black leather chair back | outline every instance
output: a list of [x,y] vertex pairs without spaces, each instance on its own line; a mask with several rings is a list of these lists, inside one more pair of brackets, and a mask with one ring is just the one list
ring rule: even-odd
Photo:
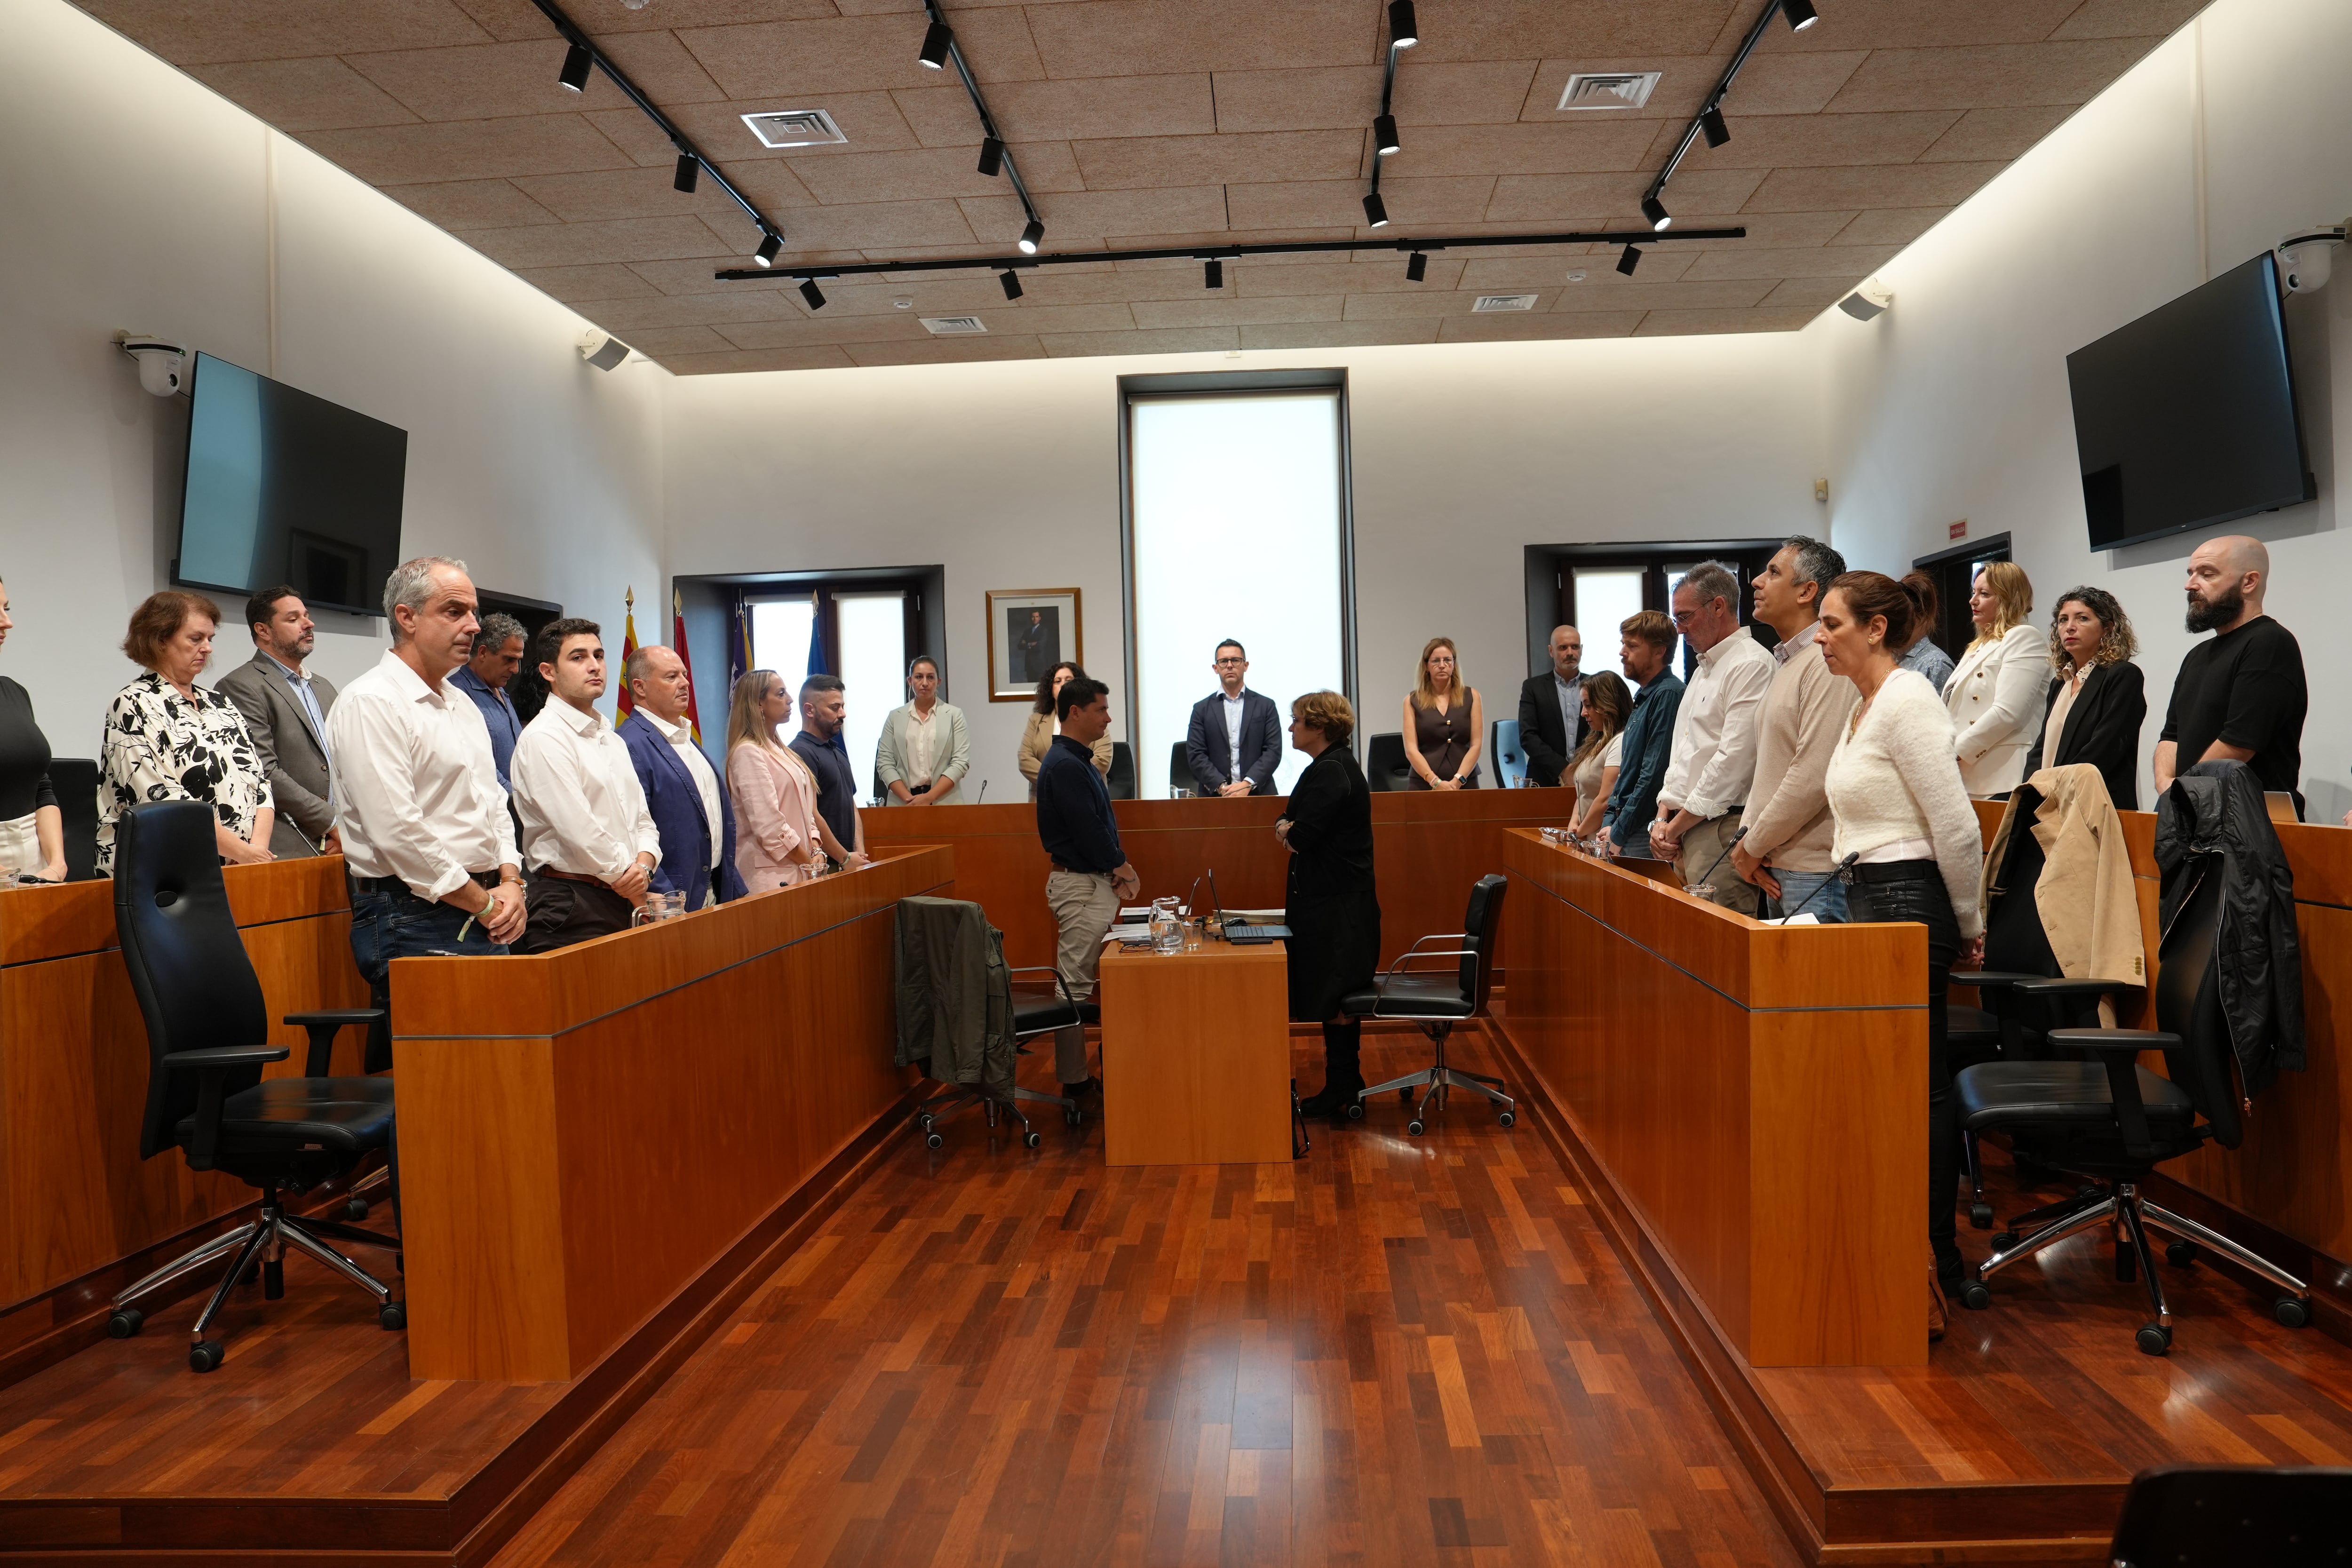
[[1502,874],[1490,874],[1479,879],[1472,889],[1465,919],[1465,948],[1475,950],[1477,956],[1461,960],[1461,982],[1465,998],[1471,1002],[1475,1014],[1483,1016],[1486,1010],[1494,975],[1493,958],[1501,931],[1501,914],[1507,881]]
[[1133,751],[1126,742],[1113,742],[1110,764],[1106,779],[1108,794],[1114,800],[1132,800],[1138,797],[1138,779]]
[[2004,892],[1993,905],[1986,926],[1985,969],[2058,978],[2062,973],[2042,926],[2035,890],[2047,858],[2031,826],[2042,799],[2030,786],[2021,786],[2015,792],[2011,831],[1998,880]]
[[52,758],[48,774],[60,808],[68,879],[73,881],[91,880],[96,878],[96,837],[99,825],[98,792],[100,779],[100,764],[92,759]]
[[[114,885],[117,931],[130,979],[145,1024],[151,1068],[140,1143],[142,1159],[174,1146],[173,1128],[196,1109],[197,1075],[166,1071],[161,1060],[169,1052],[268,1043],[266,1000],[233,918],[217,855],[213,807],[195,801],[159,801],[132,805],[117,822]],[[260,1081],[258,1065],[228,1073],[224,1092],[233,1095]]]
[[1369,784],[1372,791],[1400,792],[1406,789],[1410,775],[1401,732],[1374,733],[1368,738],[1365,768]]
[[1169,786],[1171,790],[1194,794],[1198,792],[1198,784],[1190,768],[1187,742],[1171,742],[1169,770]]
[[2221,1005],[2217,964],[2223,880],[2220,856],[2199,857],[2185,871],[2196,880],[2160,940],[2156,991],[2157,1027],[2179,1037],[2182,1046],[2166,1051],[2167,1075],[2189,1095],[2208,1123],[2212,1141],[2223,1147],[2236,1148],[2242,1141],[2242,1126],[2232,1068],[2234,1058],[2227,1021]]

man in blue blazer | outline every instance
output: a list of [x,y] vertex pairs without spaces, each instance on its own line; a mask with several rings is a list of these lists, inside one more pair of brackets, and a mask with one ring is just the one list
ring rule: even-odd
[[[649,882],[654,891],[685,891],[687,910],[698,910],[713,896],[723,903],[743,896],[747,889],[735,866],[735,826],[724,780],[696,744],[685,718],[691,680],[683,660],[667,647],[654,645],[636,648],[624,668],[635,710],[617,730],[629,752],[660,840],[662,858]],[[718,816],[715,856],[712,814]]]
[[1273,778],[1281,756],[1281,722],[1273,700],[1245,688],[1246,655],[1241,644],[1229,639],[1217,646],[1213,666],[1222,688],[1192,708],[1188,730],[1187,760],[1200,795],[1230,796],[1275,793]]

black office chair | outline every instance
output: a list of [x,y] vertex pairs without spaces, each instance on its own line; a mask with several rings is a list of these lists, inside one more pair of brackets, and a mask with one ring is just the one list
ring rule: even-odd
[[[1056,972],[1048,966],[1003,967],[1002,932],[988,923],[981,905],[975,902],[919,896],[900,900],[902,915],[934,910],[973,923],[985,936],[990,973],[1005,977],[1003,986],[991,1000],[992,1006],[1003,1006],[1018,1055],[1025,1051],[1025,1039],[1080,1020],[1080,1010]],[[957,1114],[976,1106],[982,1108],[987,1124],[993,1129],[1008,1114],[1020,1127],[1019,1137],[1025,1147],[1037,1148],[1042,1139],[1018,1107],[1021,1101],[1054,1103],[1063,1108],[1066,1121],[1076,1127],[1081,1119],[1074,1100],[1013,1085],[1010,1102],[991,1098],[982,1083],[951,1083],[917,1106],[915,1119],[929,1149],[941,1149],[945,1139],[937,1127]],[[1028,999],[1012,989],[1013,975],[1047,974],[1059,998]],[[902,921],[898,928],[900,1008],[927,1005],[924,995],[908,994],[906,973],[908,929]]]
[[1192,773],[1189,761],[1187,742],[1171,742],[1169,773],[1169,785],[1172,796],[1177,794],[1191,795],[1199,794],[1198,782]]
[[2345,1562],[2346,1519],[2352,1516],[2352,1468],[2181,1465],[2149,1469],[2133,1477],[2107,1555],[2116,1568],[2336,1568]]
[[205,1337],[231,1289],[257,1261],[267,1300],[283,1297],[282,1250],[289,1243],[375,1295],[383,1328],[404,1328],[404,1308],[385,1287],[321,1239],[330,1237],[398,1251],[396,1237],[289,1215],[281,1198],[349,1173],[366,1154],[394,1150],[393,1085],[385,1079],[323,1077],[326,1053],[338,1028],[376,1021],[373,1009],[291,1014],[285,1022],[311,1031],[310,1076],[262,1079],[262,1065],[288,1058],[289,1047],[264,1044],[268,1027],[265,998],[231,913],[217,858],[212,807],[191,800],[134,805],[118,820],[114,888],[118,938],[148,1035],[150,1068],[141,1141],[142,1159],[178,1146],[193,1171],[222,1170],[261,1190],[259,1215],[155,1270],[113,1298],[108,1333],[124,1339],[139,1332],[144,1316],[129,1303],[170,1279],[226,1257],[230,1267],[194,1326],[189,1365],[201,1373],[221,1365],[225,1347]]
[[1106,781],[1108,795],[1113,800],[1135,800],[1138,794],[1138,775],[1133,752],[1127,742],[1113,742],[1110,763]]
[[[1487,875],[1473,886],[1462,932],[1423,937],[1401,956],[1395,967],[1376,975],[1372,987],[1342,997],[1341,1012],[1350,1019],[1410,1018],[1430,1037],[1435,1051],[1430,1068],[1363,1089],[1347,1113],[1360,1121],[1369,1097],[1397,1089],[1409,1110],[1408,1132],[1422,1134],[1428,1112],[1445,1104],[1450,1088],[1458,1087],[1485,1097],[1500,1107],[1498,1121],[1506,1128],[1516,1123],[1515,1100],[1503,1091],[1499,1079],[1450,1067],[1446,1054],[1448,1037],[1457,1022],[1486,1016],[1492,980],[1491,958],[1507,883],[1502,875]],[[1458,959],[1453,969],[1409,973],[1409,963],[1416,957]],[[1459,943],[1455,949],[1423,951],[1425,942],[1450,940]],[[1428,1091],[1416,1108],[1413,1090],[1423,1086]]]
[[1365,770],[1370,790],[1396,792],[1407,790],[1410,773],[1403,748],[1402,732],[1383,732],[1368,736]]
[[[2157,1164],[2194,1152],[2207,1142],[2235,1148],[2242,1136],[2227,1020],[2221,1011],[2215,963],[2222,892],[2219,857],[2200,857],[2175,873],[2196,879],[2162,939],[2155,994],[2160,1030],[2061,1028],[2046,1037],[2053,1048],[2087,1052],[2096,1060],[2004,1061],[1973,1067],[1957,1077],[1953,1092],[1958,1118],[1973,1132],[2000,1129],[2034,1139],[2040,1158],[2092,1183],[2071,1199],[2023,1215],[1992,1238],[1993,1250],[1962,1296],[1972,1309],[1990,1305],[1990,1276],[2028,1256],[2099,1225],[2122,1225],[2116,1262],[2119,1280],[2142,1272],[2156,1317],[2135,1336],[2143,1352],[2161,1356],[2171,1343],[2171,1319],[2147,1235],[2150,1226],[2178,1237],[2166,1250],[2168,1260],[2184,1267],[2204,1247],[2293,1293],[2273,1302],[2279,1321],[2296,1328],[2309,1321],[2308,1290],[2302,1281],[2226,1237],[2146,1201],[2138,1185]],[[2138,1053],[2153,1049],[2165,1053],[2166,1078],[2136,1066]],[[2038,1219],[2040,1226],[2021,1237],[2013,1226]],[[2070,983],[2028,982],[2020,990]]]
[[68,881],[90,880],[96,877],[96,837],[99,825],[98,793],[100,777],[99,763],[89,759],[53,757],[47,772],[60,811]]
[[1520,739],[1519,722],[1517,718],[1491,721],[1488,750],[1497,787],[1513,788],[1528,777],[1528,758]]

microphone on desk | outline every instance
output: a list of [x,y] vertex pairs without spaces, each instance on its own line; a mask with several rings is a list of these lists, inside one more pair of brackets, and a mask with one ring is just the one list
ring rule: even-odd
[[1850,854],[1835,864],[1832,868],[1829,876],[1801,901],[1797,909],[1780,918],[1780,923],[1784,925],[1798,913],[1827,887],[1831,879],[1838,879],[1858,862],[1859,851]]
[[990,781],[984,777],[975,804],[984,804],[986,791]]
[[1695,885],[1706,884],[1714,872],[1730,854],[1732,850],[1744,837],[1748,828],[1744,826],[1738,829],[1716,859],[1696,881]]

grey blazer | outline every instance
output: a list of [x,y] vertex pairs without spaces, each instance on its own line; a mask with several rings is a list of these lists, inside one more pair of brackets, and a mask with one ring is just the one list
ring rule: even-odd
[[[270,850],[281,859],[311,856],[332,825],[329,766],[323,744],[276,661],[257,649],[252,660],[222,677],[215,689],[243,714],[271,790],[276,815]],[[322,715],[331,712],[337,690],[323,676],[312,675],[311,687]]]

